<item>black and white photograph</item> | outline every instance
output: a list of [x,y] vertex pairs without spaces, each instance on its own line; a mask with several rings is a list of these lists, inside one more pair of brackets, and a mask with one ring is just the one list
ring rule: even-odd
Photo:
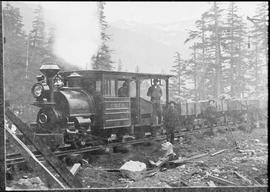
[[268,1],[150,1],[146,2],[134,1],[1,1],[2,19],[2,64],[1,109],[3,114],[1,118],[0,171],[1,189],[9,191],[31,190],[104,189],[130,189],[128,188],[163,190],[168,188],[221,190],[267,191],[268,185],[268,13]]

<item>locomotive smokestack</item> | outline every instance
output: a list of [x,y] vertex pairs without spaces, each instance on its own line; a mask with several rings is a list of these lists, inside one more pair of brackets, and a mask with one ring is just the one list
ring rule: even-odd
[[56,64],[52,62],[44,62],[40,68],[41,73],[46,77],[46,82],[50,89],[51,94],[50,95],[49,101],[52,102],[53,102],[53,78],[60,70],[59,66]]
[[49,79],[54,77],[60,70],[59,66],[55,64],[51,63],[46,63],[42,65],[40,69],[40,70],[45,76],[46,77]]

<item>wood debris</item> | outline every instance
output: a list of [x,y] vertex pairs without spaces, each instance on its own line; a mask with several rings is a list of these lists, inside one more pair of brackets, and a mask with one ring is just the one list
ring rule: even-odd
[[236,171],[234,171],[234,175],[235,174],[240,178],[249,184],[252,184],[252,182],[248,179]]
[[211,180],[224,185],[235,186],[236,186],[236,184],[230,181],[226,180],[222,178],[217,177],[212,175],[208,175],[208,178],[211,179]]
[[227,149],[223,149],[223,150],[218,151],[212,154],[211,155],[212,158],[214,156],[220,154],[226,151],[227,151]]
[[79,163],[75,163],[70,170],[70,172],[74,175],[76,175],[78,171],[81,166],[81,164]]
[[210,181],[206,183],[211,187],[216,187],[216,186],[214,182],[210,180]]

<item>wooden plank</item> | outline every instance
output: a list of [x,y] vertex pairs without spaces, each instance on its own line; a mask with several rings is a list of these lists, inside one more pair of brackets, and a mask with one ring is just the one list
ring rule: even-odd
[[48,185],[52,185],[51,187],[67,189],[66,188],[49,170],[35,157],[35,156],[21,140],[14,134],[12,132],[9,128],[5,127],[5,128],[7,132],[12,137],[10,137],[13,141],[13,142],[20,152],[21,154],[24,158],[31,166],[31,168],[35,169],[38,173],[42,173],[38,175],[41,177],[41,179],[45,181],[45,183],[48,182]]
[[226,151],[228,149],[225,149],[218,151],[210,155],[213,156],[214,156],[222,153]]
[[178,160],[170,161],[169,162],[177,164],[181,163],[185,163],[191,160],[192,160],[204,157],[210,154],[206,153],[203,153],[205,154],[201,154],[193,156],[189,158],[182,159]]
[[70,172],[74,175],[76,175],[81,165],[80,163],[75,163],[70,170]]
[[129,121],[129,118],[124,118],[122,119],[111,119],[105,121],[107,122],[120,121]]
[[212,175],[208,175],[208,178],[212,180],[213,181],[218,182],[216,183],[220,183],[224,185],[236,186],[236,184],[230,181],[217,177],[216,177]]
[[36,142],[35,143],[33,139],[34,137],[34,132],[32,132],[29,126],[18,118],[10,109],[6,108],[5,114],[13,123],[24,135],[27,140],[44,156],[44,158],[49,165],[56,171],[69,187],[77,188],[81,188],[83,186],[82,185],[79,179],[71,174],[69,170],[64,165],[50,150],[48,146],[44,145],[44,143],[40,140],[36,140]]

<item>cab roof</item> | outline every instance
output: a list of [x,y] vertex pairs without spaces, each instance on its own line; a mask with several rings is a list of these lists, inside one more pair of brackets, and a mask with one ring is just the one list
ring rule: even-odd
[[102,75],[104,78],[121,79],[152,79],[156,78],[161,79],[167,79],[173,76],[174,75],[166,74],[160,74],[144,73],[126,72],[113,71],[95,70],[77,70],[75,71],[61,71],[60,74],[61,75],[65,77],[67,77],[74,72],[82,76],[82,78],[102,78]]

